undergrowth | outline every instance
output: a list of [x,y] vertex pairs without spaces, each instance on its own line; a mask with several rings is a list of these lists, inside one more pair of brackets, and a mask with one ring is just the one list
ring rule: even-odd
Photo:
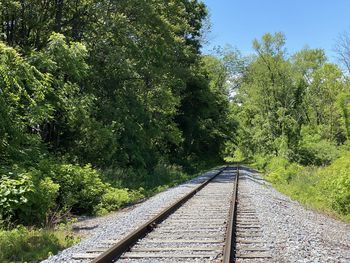
[[302,166],[296,163],[290,162],[286,159],[281,157],[269,157],[264,158],[260,156],[255,159],[254,166],[262,171],[264,171],[268,180],[281,192],[289,196],[294,200],[296,200],[308,207],[314,209],[341,219],[350,222],[350,153],[345,153],[327,166]]
[[[89,165],[83,166],[60,163],[49,160],[40,163],[35,167],[28,168],[12,167],[3,167],[0,172],[4,174],[0,181],[0,224],[0,262],[37,262],[57,253],[61,250],[75,244],[78,240],[69,229],[69,225],[59,226],[61,222],[66,222],[75,215],[83,214],[101,216],[153,195],[168,188],[188,180],[198,174],[188,175],[179,167],[162,164],[157,166],[152,175],[146,171],[111,169],[103,171],[95,169]],[[39,203],[35,202],[38,198],[43,201]]]
[[0,230],[0,262],[6,263],[9,262],[37,262],[42,260],[51,255],[55,254],[59,251],[70,246],[71,246],[79,241],[79,239],[73,236],[69,229],[65,227],[54,230],[40,229],[28,228],[21,226],[17,226],[16,228],[9,230]]

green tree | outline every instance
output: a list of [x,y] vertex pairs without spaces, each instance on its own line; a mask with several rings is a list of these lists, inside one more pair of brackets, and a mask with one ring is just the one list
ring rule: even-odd
[[45,100],[49,88],[51,84],[51,80],[49,75],[41,72],[36,68],[29,64],[16,50],[0,42],[0,114],[1,118],[0,127],[0,157],[1,161],[9,162],[13,159],[16,160],[26,158],[31,159],[31,157],[36,156],[39,145],[39,137],[35,135],[37,129],[37,125],[50,118],[50,107]]

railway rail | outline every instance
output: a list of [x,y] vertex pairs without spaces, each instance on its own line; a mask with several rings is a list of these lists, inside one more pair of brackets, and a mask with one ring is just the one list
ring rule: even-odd
[[[110,240],[106,244],[109,248],[99,246],[75,257],[75,259],[92,259],[91,263],[102,263],[117,262],[126,263],[147,262],[151,263],[162,262],[222,262],[226,263],[239,261],[246,262],[253,262],[270,258],[267,247],[262,245],[259,224],[253,206],[249,205],[249,197],[239,194],[238,186],[239,178],[239,165],[223,167],[212,177],[201,184],[189,193],[138,228],[120,241]],[[238,197],[245,201],[241,205],[238,201]]]
[[[235,232],[236,239],[235,240],[235,262],[253,263],[260,262],[271,262],[272,256],[270,252],[271,248],[265,238],[264,238],[262,226],[253,202],[250,195],[240,187],[237,192],[237,197],[239,201],[236,209]],[[247,173],[241,173],[240,180],[262,180],[254,178]]]

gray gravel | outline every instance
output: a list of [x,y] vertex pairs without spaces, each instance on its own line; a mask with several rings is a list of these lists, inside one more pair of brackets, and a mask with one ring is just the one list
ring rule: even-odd
[[61,262],[70,262],[74,263],[85,262],[81,260],[76,260],[72,259],[73,255],[86,252],[87,250],[99,247],[100,240],[120,240],[133,230],[147,221],[155,214],[159,212],[167,206],[179,199],[196,187],[202,182],[216,174],[219,170],[212,170],[181,185],[169,189],[156,195],[153,197],[129,210],[115,213],[103,218],[102,220],[91,220],[93,230],[89,233],[89,237],[83,240],[78,244],[63,251],[43,261],[44,263]]
[[[273,257],[271,262],[309,262],[315,263],[331,262],[350,263],[350,225],[302,207],[299,203],[294,201],[277,191],[261,179],[258,174],[244,169],[241,173],[244,178],[240,182],[240,189],[250,195],[264,232],[264,237],[269,244]],[[91,237],[85,239],[79,244],[64,251],[42,262],[81,262],[72,259],[72,254],[83,253],[87,250],[95,247],[100,240],[116,239],[120,239],[147,220],[155,213],[176,200],[195,187],[201,182],[216,173],[212,171],[185,184],[169,189],[126,211],[116,213],[100,219],[97,226],[92,232]]]
[[256,210],[264,232],[264,236],[271,246],[273,258],[272,262],[308,262],[312,263],[335,262],[350,263],[350,225],[331,218],[311,210],[306,209],[296,202],[277,191],[261,179],[258,174],[247,170],[240,173],[246,176],[240,180],[240,189],[248,194],[250,194]]
[[126,263],[164,263],[195,262],[209,263],[210,262],[221,262],[222,255],[223,251],[227,220],[233,192],[235,170],[227,169],[218,176],[171,215],[163,222],[157,226],[154,230],[132,247],[131,251],[124,254],[117,262]]

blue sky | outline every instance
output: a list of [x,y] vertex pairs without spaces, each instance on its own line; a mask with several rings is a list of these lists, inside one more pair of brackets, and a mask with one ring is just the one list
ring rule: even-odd
[[335,56],[332,50],[339,34],[350,29],[350,0],[202,0],[208,7],[211,15],[212,31],[208,37],[210,44],[205,46],[202,50],[206,53],[216,45],[220,45],[231,44],[239,49],[245,54],[252,52],[251,43],[254,38],[260,38],[264,33],[281,31],[286,35],[287,41],[287,49],[289,53],[293,53],[307,45],[311,48],[321,48],[325,49],[328,56],[333,61]]

